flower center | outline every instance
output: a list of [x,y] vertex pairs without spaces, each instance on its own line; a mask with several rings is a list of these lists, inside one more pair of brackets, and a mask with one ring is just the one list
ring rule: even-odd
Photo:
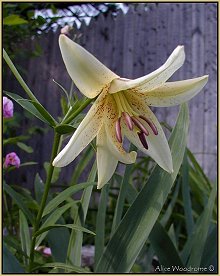
[[122,143],[121,120],[123,119],[127,127],[130,131],[135,131],[137,134],[141,143],[145,149],[148,149],[148,145],[146,137],[150,134],[149,133],[148,129],[144,126],[143,121],[144,123],[145,121],[152,131],[154,135],[158,135],[158,131],[156,127],[153,122],[144,116],[139,114],[133,110],[126,97],[123,92],[113,93],[112,95],[116,103],[118,112],[118,120],[117,120],[115,125],[116,135],[117,140],[121,143]]

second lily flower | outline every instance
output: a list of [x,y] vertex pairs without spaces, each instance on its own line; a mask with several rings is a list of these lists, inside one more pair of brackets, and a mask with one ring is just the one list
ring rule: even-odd
[[206,84],[208,79],[207,75],[197,78],[174,82],[167,82],[174,72],[183,65],[185,59],[184,46],[178,46],[173,52],[168,59],[160,68],[149,74],[140,78],[132,80],[121,78],[106,67],[85,49],[62,34],[59,39],[59,43],[62,56],[68,72],[70,76],[80,91],[89,98],[98,97],[93,105],[77,129],[68,143],[53,161],[53,165],[57,167],[62,167],[67,165],[76,158],[83,149],[96,137],[97,149],[98,183],[98,189],[102,188],[110,179],[114,173],[119,161],[126,164],[134,163],[136,159],[136,152],[126,152],[123,147],[124,135],[139,149],[150,156],[165,170],[170,173],[173,171],[172,157],[168,143],[161,126],[157,119],[148,106],[166,107],[180,104],[189,100],[197,94]]

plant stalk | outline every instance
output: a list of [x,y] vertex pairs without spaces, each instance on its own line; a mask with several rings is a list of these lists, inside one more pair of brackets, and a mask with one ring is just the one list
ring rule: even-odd
[[55,132],[53,146],[52,151],[49,168],[46,181],[45,186],[44,192],[42,197],[39,210],[37,216],[34,226],[33,230],[31,246],[30,255],[29,268],[29,272],[31,272],[34,259],[34,253],[36,241],[36,237],[34,235],[39,229],[40,223],[42,216],[46,203],[47,199],[51,184],[52,177],[53,175],[54,167],[52,164],[52,163],[58,152],[61,135]]
[[31,100],[32,100],[39,103],[39,102],[32,92],[23,79],[14,65],[12,61],[5,50],[3,48],[3,57],[6,62],[14,75],[20,84]]
[[62,122],[63,124],[67,124],[71,122],[76,116],[80,114],[82,110],[88,106],[94,99],[89,99],[89,98],[85,100],[80,107],[71,114],[64,120]]

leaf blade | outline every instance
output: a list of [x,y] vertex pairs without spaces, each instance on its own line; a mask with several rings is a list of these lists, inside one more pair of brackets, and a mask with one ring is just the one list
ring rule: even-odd
[[[158,217],[163,205],[174,182],[180,167],[184,154],[186,143],[186,138],[188,130],[189,121],[189,117],[187,105],[183,103],[178,117],[176,125],[171,135],[170,141],[170,145],[173,158],[174,170],[173,174],[169,174],[157,166],[155,168],[147,183],[143,188],[125,215],[119,226],[107,246],[97,266],[96,272],[127,272],[130,270],[155,223]],[[125,249],[129,247],[129,251]],[[114,252],[114,257],[112,254]]]
[[80,190],[96,184],[95,182],[87,182],[79,184],[70,187],[66,189],[58,195],[48,203],[44,210],[43,216],[47,215],[48,214],[61,203],[67,198],[69,197]]

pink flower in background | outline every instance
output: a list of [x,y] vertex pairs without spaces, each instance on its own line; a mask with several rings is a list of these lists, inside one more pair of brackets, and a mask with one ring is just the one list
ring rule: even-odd
[[4,164],[5,168],[7,168],[11,165],[16,166],[18,169],[20,165],[20,159],[15,152],[12,152],[6,155]]
[[5,118],[9,118],[13,117],[13,102],[9,99],[7,97],[3,97],[3,117]]
[[43,254],[47,256],[51,256],[52,254],[51,249],[49,247],[45,247],[42,252],[43,252]]

